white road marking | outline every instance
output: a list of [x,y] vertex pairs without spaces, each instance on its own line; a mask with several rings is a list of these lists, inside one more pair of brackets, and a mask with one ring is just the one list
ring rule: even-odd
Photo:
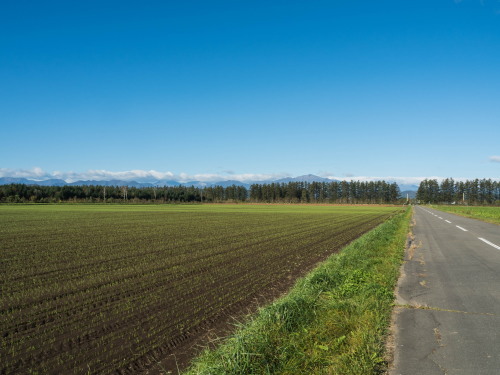
[[452,222],[448,220],[444,220],[448,223],[450,223]]
[[497,245],[483,238],[478,237],[478,239],[497,249],[500,250],[500,246]]
[[468,230],[457,225],[455,226],[463,231],[467,232]]
[[442,217],[437,217],[442,220],[444,219]]

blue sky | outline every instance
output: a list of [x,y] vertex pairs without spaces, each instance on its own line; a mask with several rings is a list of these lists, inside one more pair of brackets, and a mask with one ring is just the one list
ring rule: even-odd
[[334,178],[410,177],[500,178],[500,0],[367,1],[44,1],[20,1],[4,2],[0,14],[0,176],[87,178],[123,177],[205,179],[233,178],[252,179],[311,173]]

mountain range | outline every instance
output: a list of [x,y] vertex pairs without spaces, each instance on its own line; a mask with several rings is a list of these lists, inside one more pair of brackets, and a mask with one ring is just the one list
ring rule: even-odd
[[[68,182],[62,179],[33,180],[24,178],[10,177],[0,177],[0,185],[13,184],[21,184],[47,186],[69,186],[90,185],[113,186],[126,186],[139,188],[143,187],[166,186],[193,186],[197,187],[220,186],[226,187],[233,185],[242,186],[249,188],[251,184],[256,183],[262,184],[273,183],[306,182],[333,182],[339,180],[330,179],[310,174],[294,177],[290,177],[273,180],[257,181],[243,182],[236,180],[226,180],[213,182],[193,181],[182,182],[173,180],[160,180],[148,182],[144,182],[120,180],[80,180],[72,182]],[[413,197],[418,188],[418,185],[410,184],[404,184],[398,183],[402,196],[409,194],[411,199]],[[389,183],[394,181],[385,181]]]

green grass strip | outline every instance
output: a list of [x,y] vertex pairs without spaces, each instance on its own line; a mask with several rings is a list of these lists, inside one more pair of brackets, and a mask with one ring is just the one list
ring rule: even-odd
[[446,205],[431,205],[430,207],[440,210],[456,214],[462,216],[496,224],[500,224],[500,207],[496,206],[468,206]]
[[206,350],[195,360],[185,374],[378,374],[385,370],[384,353],[384,344],[394,300],[394,288],[398,278],[408,232],[411,210],[407,209],[351,243],[338,254],[332,256],[305,277],[299,280],[288,294],[262,309],[240,327],[215,350]]

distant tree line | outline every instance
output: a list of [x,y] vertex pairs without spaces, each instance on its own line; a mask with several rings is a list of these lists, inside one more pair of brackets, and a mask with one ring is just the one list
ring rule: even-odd
[[388,183],[384,181],[367,182],[353,181],[333,182],[292,182],[286,183],[254,184],[250,186],[249,199],[255,202],[267,202],[271,203],[275,202],[286,203],[334,203],[357,204],[367,204],[396,203],[400,197],[400,191],[397,183]]
[[368,182],[350,181],[339,182],[299,182],[260,184],[252,184],[249,189],[243,186],[233,185],[225,187],[221,186],[200,187],[183,186],[141,187],[88,185],[74,186],[47,186],[18,184],[0,185],[0,203],[56,203],[60,202],[117,203],[171,203],[194,202],[244,202],[267,203],[319,203],[376,204],[397,203],[400,196],[400,191],[397,183],[388,183],[384,181]]
[[416,199],[422,203],[432,203],[479,205],[500,205],[500,182],[489,179],[478,179],[463,181],[454,181],[453,178],[447,178],[440,183],[435,179],[426,179],[421,182],[417,192]]

